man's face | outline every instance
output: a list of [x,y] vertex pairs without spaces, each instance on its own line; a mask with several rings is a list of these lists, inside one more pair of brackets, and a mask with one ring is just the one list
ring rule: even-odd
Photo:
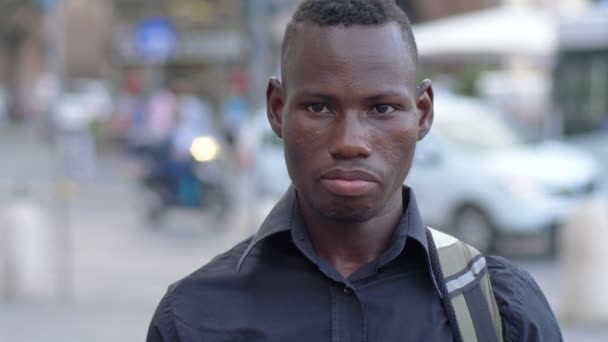
[[395,206],[401,206],[401,186],[411,166],[416,142],[429,131],[432,119],[432,92],[430,85],[419,91],[415,84],[415,64],[398,25],[394,23],[381,26],[322,27],[309,23],[302,23],[284,59],[283,74],[284,85],[271,79],[267,94],[269,118],[274,131],[284,139],[287,168],[294,185],[304,206],[311,208],[324,217],[339,222],[363,222],[382,215]]

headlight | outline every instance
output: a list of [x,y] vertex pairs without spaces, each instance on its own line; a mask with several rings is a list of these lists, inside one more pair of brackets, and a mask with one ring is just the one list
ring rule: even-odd
[[202,136],[194,139],[191,144],[190,151],[193,158],[198,162],[206,162],[214,160],[219,156],[220,146],[216,139],[212,137],[208,136]]

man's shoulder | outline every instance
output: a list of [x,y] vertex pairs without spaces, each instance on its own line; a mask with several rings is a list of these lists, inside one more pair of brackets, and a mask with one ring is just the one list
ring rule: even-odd
[[513,262],[503,257],[497,256],[486,256],[487,267],[495,297],[499,305],[503,302],[511,310],[520,310],[520,306],[523,306],[522,299],[527,296],[533,295],[542,296],[544,300],[544,295],[534,279],[527,271]]
[[532,276],[526,270],[505,258],[496,256],[486,256],[487,265],[494,295],[500,312],[503,328],[503,335],[506,341],[532,340],[539,341],[562,341],[560,330],[555,316],[542,291]]
[[543,293],[533,277],[529,272],[520,266],[504,257],[491,255],[485,257],[487,264],[488,271],[494,290],[498,289],[500,296],[508,296],[512,299],[517,299],[527,295],[536,295],[545,299]]
[[222,307],[222,301],[230,297],[230,291],[239,291],[240,287],[226,285],[238,283],[237,265],[241,256],[250,244],[252,236],[223,253],[218,255],[206,264],[187,276],[170,285],[166,293],[157,307],[148,332],[148,341],[175,340],[178,331],[184,333],[184,331],[196,330],[197,321],[202,317],[214,317],[213,312]]
[[491,276],[494,279],[498,278],[499,281],[516,282],[520,282],[524,281],[533,280],[532,276],[524,269],[515,263],[504,257],[494,255],[490,255],[485,257],[487,262],[487,266]]
[[237,266],[240,258],[251,242],[254,237],[249,238],[237,244],[225,252],[216,256],[210,261],[187,276],[175,282],[169,286],[166,293],[162,299],[158,307],[163,307],[174,314],[178,314],[182,311],[190,309],[186,308],[194,303],[208,303],[220,297],[221,292],[226,290],[226,284],[237,282],[238,277]]
[[243,254],[252,241],[253,237],[250,237],[242,241],[223,253],[219,254],[207,263],[187,276],[170,285],[167,292],[174,295],[183,295],[197,288],[206,286],[209,281],[234,277],[237,273],[237,266],[240,259]]

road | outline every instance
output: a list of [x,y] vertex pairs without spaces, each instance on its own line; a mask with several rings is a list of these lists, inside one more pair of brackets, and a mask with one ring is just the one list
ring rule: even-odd
[[[132,164],[118,155],[110,154],[100,157],[96,181],[80,183],[71,190],[66,219],[61,222],[69,224],[72,242],[73,294],[68,301],[29,302],[17,301],[0,304],[0,341],[143,341],[153,310],[169,284],[198,268],[217,254],[254,231],[254,227],[244,224],[247,220],[242,210],[233,215],[232,230],[219,229],[210,218],[195,213],[181,212],[173,213],[164,229],[152,232],[142,224],[137,211],[138,193],[132,179],[134,169]],[[0,206],[10,200],[9,191],[18,183],[28,187],[33,197],[52,219],[54,197],[49,146],[19,132],[0,130],[0,158],[3,166],[0,170]],[[533,274],[545,292],[552,305],[559,306],[560,284],[559,264],[554,260],[517,260]],[[566,341],[608,341],[608,327],[563,324]]]

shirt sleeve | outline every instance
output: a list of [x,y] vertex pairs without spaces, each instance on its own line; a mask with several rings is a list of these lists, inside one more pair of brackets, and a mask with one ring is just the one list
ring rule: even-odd
[[171,291],[169,291],[163,298],[159,304],[154,314],[149,327],[147,335],[146,342],[178,342],[179,340],[177,334],[175,323],[175,319],[172,308],[171,301]]
[[486,258],[494,294],[501,317],[504,342],[533,341],[537,342],[564,341],[556,318],[550,306],[538,285],[528,272],[502,257],[490,256]]

